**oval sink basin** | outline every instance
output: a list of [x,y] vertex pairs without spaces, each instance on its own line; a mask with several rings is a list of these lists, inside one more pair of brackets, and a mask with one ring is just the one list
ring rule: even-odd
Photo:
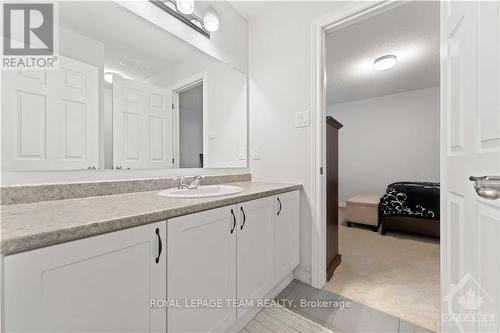
[[179,189],[175,188],[164,190],[158,193],[160,196],[170,198],[196,198],[213,197],[229,195],[235,194],[243,191],[243,188],[237,186],[223,185],[206,185],[193,189]]

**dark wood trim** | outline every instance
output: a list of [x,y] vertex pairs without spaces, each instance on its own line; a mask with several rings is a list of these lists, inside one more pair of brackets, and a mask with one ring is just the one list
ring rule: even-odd
[[381,218],[381,234],[385,235],[386,231],[391,230],[412,233],[434,237],[440,237],[440,221],[432,219],[422,218],[406,216],[385,216]]
[[329,267],[327,268],[326,277],[326,281],[329,281],[333,275],[336,268],[340,265],[341,261],[341,256],[342,255],[338,254],[337,255],[331,263]]
[[341,259],[339,251],[339,223],[338,200],[338,175],[339,153],[338,147],[339,143],[339,130],[343,125],[331,117],[327,117],[326,128],[326,189],[326,254],[327,280],[329,280],[340,263]]
[[338,129],[342,128],[343,126],[342,124],[332,117],[331,116],[327,116],[327,122],[331,125]]

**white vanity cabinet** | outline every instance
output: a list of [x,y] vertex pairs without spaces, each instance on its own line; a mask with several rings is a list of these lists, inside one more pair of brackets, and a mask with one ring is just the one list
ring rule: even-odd
[[292,271],[299,263],[299,191],[288,192],[169,219],[169,220],[126,229],[5,256],[0,267],[3,271],[3,300],[2,325],[6,332],[159,332],[163,333],[194,332],[219,332],[238,331],[260,310],[255,307],[241,307],[242,302],[273,298],[292,278]]
[[[224,332],[243,320],[248,319],[249,307],[227,307],[226,300],[254,300],[272,297],[269,293],[285,278],[289,276],[298,264],[299,244],[299,191],[295,191],[246,202],[171,219],[167,223],[168,244],[167,277],[167,297],[177,305],[167,309],[168,332]],[[192,300],[223,300],[223,308],[187,308],[185,303]]]
[[166,332],[166,308],[156,309],[150,307],[150,299],[166,299],[166,255],[165,251],[166,227],[165,222],[159,222],[47,247],[10,255],[4,257],[4,317],[5,332]]
[[[237,232],[237,290],[236,295],[238,299],[245,300],[256,300],[265,296],[272,288],[274,284],[274,264],[275,260],[274,239],[275,232],[274,213],[274,197],[267,197],[238,204],[238,214],[239,226]],[[239,307],[237,310],[237,317],[240,318],[250,309],[246,307]]]
[[280,281],[290,273],[299,263],[300,249],[299,245],[300,217],[300,208],[299,191],[293,191],[280,194],[275,196],[275,247],[276,251],[275,256],[276,260],[275,265],[275,277],[276,283]]
[[225,304],[220,308],[195,307],[189,302],[200,300],[223,300],[236,298],[236,249],[237,217],[237,206],[233,205],[170,219],[167,224],[168,229],[167,264],[167,294],[169,300],[176,303],[175,307],[170,306],[167,311],[168,332],[222,332],[228,329],[236,319],[236,309]]

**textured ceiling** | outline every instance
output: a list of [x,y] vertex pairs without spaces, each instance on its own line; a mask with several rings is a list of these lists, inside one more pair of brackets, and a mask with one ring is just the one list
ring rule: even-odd
[[[439,2],[412,1],[327,35],[326,44],[327,86],[327,105],[333,104],[436,86],[439,85]],[[393,68],[386,71],[373,71],[373,61],[377,58],[387,54],[395,54],[398,58],[398,64]]]

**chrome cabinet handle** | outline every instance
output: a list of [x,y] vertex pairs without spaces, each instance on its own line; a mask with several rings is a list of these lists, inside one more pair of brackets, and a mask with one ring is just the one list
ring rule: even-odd
[[476,192],[480,197],[491,200],[500,199],[500,176],[482,176],[478,177],[474,176],[470,176],[469,179],[470,181],[474,181],[474,188]]

